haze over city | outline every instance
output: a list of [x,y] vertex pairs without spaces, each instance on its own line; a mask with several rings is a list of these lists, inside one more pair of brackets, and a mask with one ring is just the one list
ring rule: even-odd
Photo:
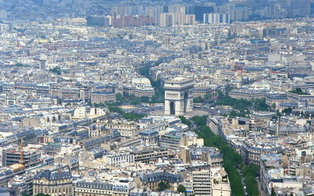
[[219,196],[314,196],[314,0],[307,0],[0,0],[0,196]]

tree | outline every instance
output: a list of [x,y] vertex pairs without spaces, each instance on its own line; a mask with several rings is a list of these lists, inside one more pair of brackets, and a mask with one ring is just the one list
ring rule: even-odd
[[123,112],[122,114],[123,115],[121,116],[127,120],[135,121],[139,120],[145,116],[145,115],[132,112],[131,113],[127,113]]
[[[155,90],[155,94],[152,98],[152,103],[162,103],[164,99],[164,91],[161,80],[159,79],[155,81],[151,76],[150,73],[150,69],[149,67],[145,67],[138,70],[140,74],[144,76],[149,79],[152,86]],[[161,63],[158,61],[157,61],[153,64],[156,66],[157,66]]]
[[141,104],[141,99],[137,97],[133,96],[131,96],[129,102],[129,103],[133,105],[137,105]]
[[204,101],[202,97],[197,97],[193,99],[193,102],[196,103],[202,103]]
[[181,183],[177,188],[177,192],[182,193],[186,193],[186,190],[185,185],[184,187]]
[[296,89],[289,92],[300,95],[307,95],[310,93],[304,92],[303,92],[301,88],[296,88]]
[[290,107],[289,108],[285,108],[283,111],[282,109],[282,113],[287,114],[287,115],[292,113],[292,108]]
[[255,196],[259,195],[258,190],[258,185],[256,180],[259,170],[258,166],[253,164],[246,166],[242,167],[244,164],[243,160],[240,154],[239,154],[231,147],[228,144],[222,137],[213,133],[207,125],[206,127],[206,122],[207,116],[194,116],[191,120],[198,126],[196,132],[198,136],[204,139],[204,146],[210,146],[217,147],[221,152],[223,156],[223,165],[228,175],[232,192],[232,195],[244,196],[244,191],[242,183],[242,177],[239,172],[239,170],[242,170],[244,179],[247,185],[247,191],[250,196]]
[[49,70],[52,72],[58,75],[61,75],[61,68],[58,66],[55,67]]
[[276,194],[274,188],[272,186],[271,192],[271,196],[276,196]]
[[152,97],[152,101],[150,102],[155,103],[156,103],[158,98],[158,96],[157,95],[153,95]]
[[16,65],[15,63],[15,66],[20,67],[27,67],[29,66],[21,63],[17,63]]
[[191,127],[191,122],[183,116],[179,116],[180,119],[183,124],[186,124],[190,129]]
[[123,94],[117,93],[116,96],[117,103],[118,101],[121,105],[124,101],[124,99],[122,95]]
[[254,99],[253,102],[253,107],[255,110],[262,111],[268,111],[269,109],[269,107],[266,102],[266,99],[262,98],[263,99]]
[[35,196],[51,196],[48,194],[40,193]]
[[163,191],[170,188],[170,186],[168,182],[160,182],[158,185],[158,191]]
[[149,103],[149,97],[145,96],[141,96],[141,98],[140,96],[141,102],[148,103]]

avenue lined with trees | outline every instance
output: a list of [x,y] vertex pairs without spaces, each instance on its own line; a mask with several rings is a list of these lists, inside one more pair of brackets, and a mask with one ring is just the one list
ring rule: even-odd
[[[245,191],[243,187],[243,181],[245,183],[247,188],[246,191],[249,196],[259,196],[258,185],[256,179],[257,175],[258,177],[259,167],[253,164],[246,165],[243,160],[241,156],[232,148],[219,136],[214,134],[206,124],[207,116],[194,116],[191,120],[197,127],[195,131],[199,137],[203,138],[205,146],[216,147],[220,150],[223,155],[223,166],[228,174],[232,191],[232,195],[239,196],[245,196]],[[180,117],[181,121],[189,126],[191,122],[184,117]]]

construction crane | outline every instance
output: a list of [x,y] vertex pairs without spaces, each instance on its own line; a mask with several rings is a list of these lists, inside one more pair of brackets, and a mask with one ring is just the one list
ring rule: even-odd
[[16,163],[10,166],[11,168],[15,173],[20,171],[24,169],[25,169],[24,159],[23,144],[23,139],[21,139],[20,142],[19,151],[20,149],[20,156],[19,163]]
[[20,161],[19,159],[20,165],[21,163],[24,167],[25,166],[24,162],[24,158],[23,143],[23,139],[21,139],[20,142]]

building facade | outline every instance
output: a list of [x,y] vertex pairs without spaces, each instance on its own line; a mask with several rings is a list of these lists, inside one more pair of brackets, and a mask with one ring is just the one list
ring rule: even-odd
[[200,170],[198,171],[194,171],[192,172],[193,186],[193,190],[195,195],[211,195],[211,174],[210,170]]
[[36,151],[29,152],[25,151],[16,150],[12,149],[2,150],[2,166],[8,166],[20,163],[23,161],[22,164],[29,166],[36,165],[40,160],[40,156],[41,158],[40,152]]
[[69,168],[67,167],[63,167],[65,168],[58,168],[51,170],[44,170],[35,175],[33,183],[33,194],[34,196],[40,193],[49,194],[47,195],[56,196],[66,196],[73,195],[73,191],[72,176]]

